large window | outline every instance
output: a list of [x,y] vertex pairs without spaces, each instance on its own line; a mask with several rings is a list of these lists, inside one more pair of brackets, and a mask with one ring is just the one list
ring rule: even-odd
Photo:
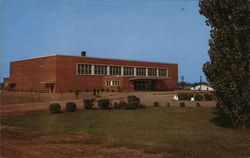
[[80,74],[91,74],[91,65],[85,64],[78,64],[77,69],[78,67],[77,73]]
[[112,81],[112,85],[115,86],[119,86],[120,85],[120,81]]
[[94,65],[94,71],[96,75],[107,75],[107,66],[101,65]]
[[159,76],[164,76],[164,77],[168,76],[168,74],[167,69],[159,69]]
[[106,85],[109,86],[120,86],[120,81],[106,81]]
[[157,76],[157,69],[155,68],[148,68],[148,76]]
[[136,75],[139,76],[146,76],[146,68],[136,68]]
[[113,81],[106,81],[106,85],[109,86],[111,86],[112,82]]
[[127,76],[133,76],[134,74],[134,67],[124,67],[124,75]]
[[[156,76],[167,77],[169,76],[168,71],[168,69],[163,69],[165,68],[160,69],[154,68],[136,67],[124,66],[122,70],[122,66],[116,66],[103,65],[87,64],[77,64],[76,67],[76,73],[80,75],[82,74],[85,75],[108,75],[108,74],[112,76],[121,75],[123,74],[125,76],[135,76],[133,75],[140,76]],[[109,66],[109,70],[108,67],[108,66]]]
[[119,66],[110,66],[110,75],[121,75],[121,67]]

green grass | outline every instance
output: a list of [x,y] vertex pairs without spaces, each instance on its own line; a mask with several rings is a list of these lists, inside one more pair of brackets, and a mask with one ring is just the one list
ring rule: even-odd
[[50,114],[42,112],[33,113],[29,113],[19,116],[1,117],[2,129],[2,139],[17,139],[34,140],[38,139],[50,142],[71,143],[101,144],[105,147],[117,147],[121,146],[141,150],[148,153],[157,153],[166,152],[171,154],[175,157],[203,158],[210,157],[223,157],[227,158],[240,157],[246,157],[250,156],[250,130],[242,130],[234,129],[229,126],[222,127],[217,125],[211,121],[216,117],[211,108],[183,108],[177,107],[165,108],[152,108],[141,110],[85,110],[72,113]]

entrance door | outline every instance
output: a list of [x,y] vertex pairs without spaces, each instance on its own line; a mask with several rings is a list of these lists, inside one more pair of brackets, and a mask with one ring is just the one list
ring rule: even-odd
[[53,83],[52,85],[51,83],[49,92],[52,93],[53,93],[54,87]]
[[152,91],[152,80],[138,80],[134,82],[134,86],[136,91]]

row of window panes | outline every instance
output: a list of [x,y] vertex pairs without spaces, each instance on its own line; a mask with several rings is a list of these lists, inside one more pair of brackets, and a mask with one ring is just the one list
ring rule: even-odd
[[[78,74],[91,74],[91,65],[85,64],[78,64]],[[101,65],[94,65],[94,74],[101,75],[107,75],[107,66]],[[110,75],[121,75],[121,66],[110,66]],[[123,73],[124,71],[124,76],[133,76],[134,74],[134,67],[124,67]],[[146,68],[141,68],[137,67],[136,70],[136,76],[146,76]],[[157,69],[155,68],[148,68],[148,76],[157,76]],[[167,69],[159,69],[159,76],[168,76]]]
[[121,67],[119,66],[110,66],[110,75],[121,75]]
[[148,68],[148,76],[157,76],[157,69],[155,68]]
[[136,75],[139,76],[146,76],[146,68],[136,68]]
[[78,64],[78,74],[91,74],[91,65],[83,64]]
[[167,75],[167,70],[165,69],[159,69],[159,76],[167,76],[168,74]]
[[94,71],[95,73],[93,74],[102,75],[107,75],[107,66],[101,65],[94,65]]
[[134,67],[124,67],[124,75],[127,76],[134,76]]
[[106,85],[109,86],[119,86],[120,85],[120,81],[106,81]]

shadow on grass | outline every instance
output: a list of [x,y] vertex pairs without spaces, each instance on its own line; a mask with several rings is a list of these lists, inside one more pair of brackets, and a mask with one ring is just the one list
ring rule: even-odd
[[224,128],[235,129],[235,127],[234,127],[230,118],[230,117],[225,114],[226,113],[220,112],[215,109],[212,113],[214,114],[214,116],[211,120],[210,118],[210,122],[211,122],[217,126],[223,127]]

